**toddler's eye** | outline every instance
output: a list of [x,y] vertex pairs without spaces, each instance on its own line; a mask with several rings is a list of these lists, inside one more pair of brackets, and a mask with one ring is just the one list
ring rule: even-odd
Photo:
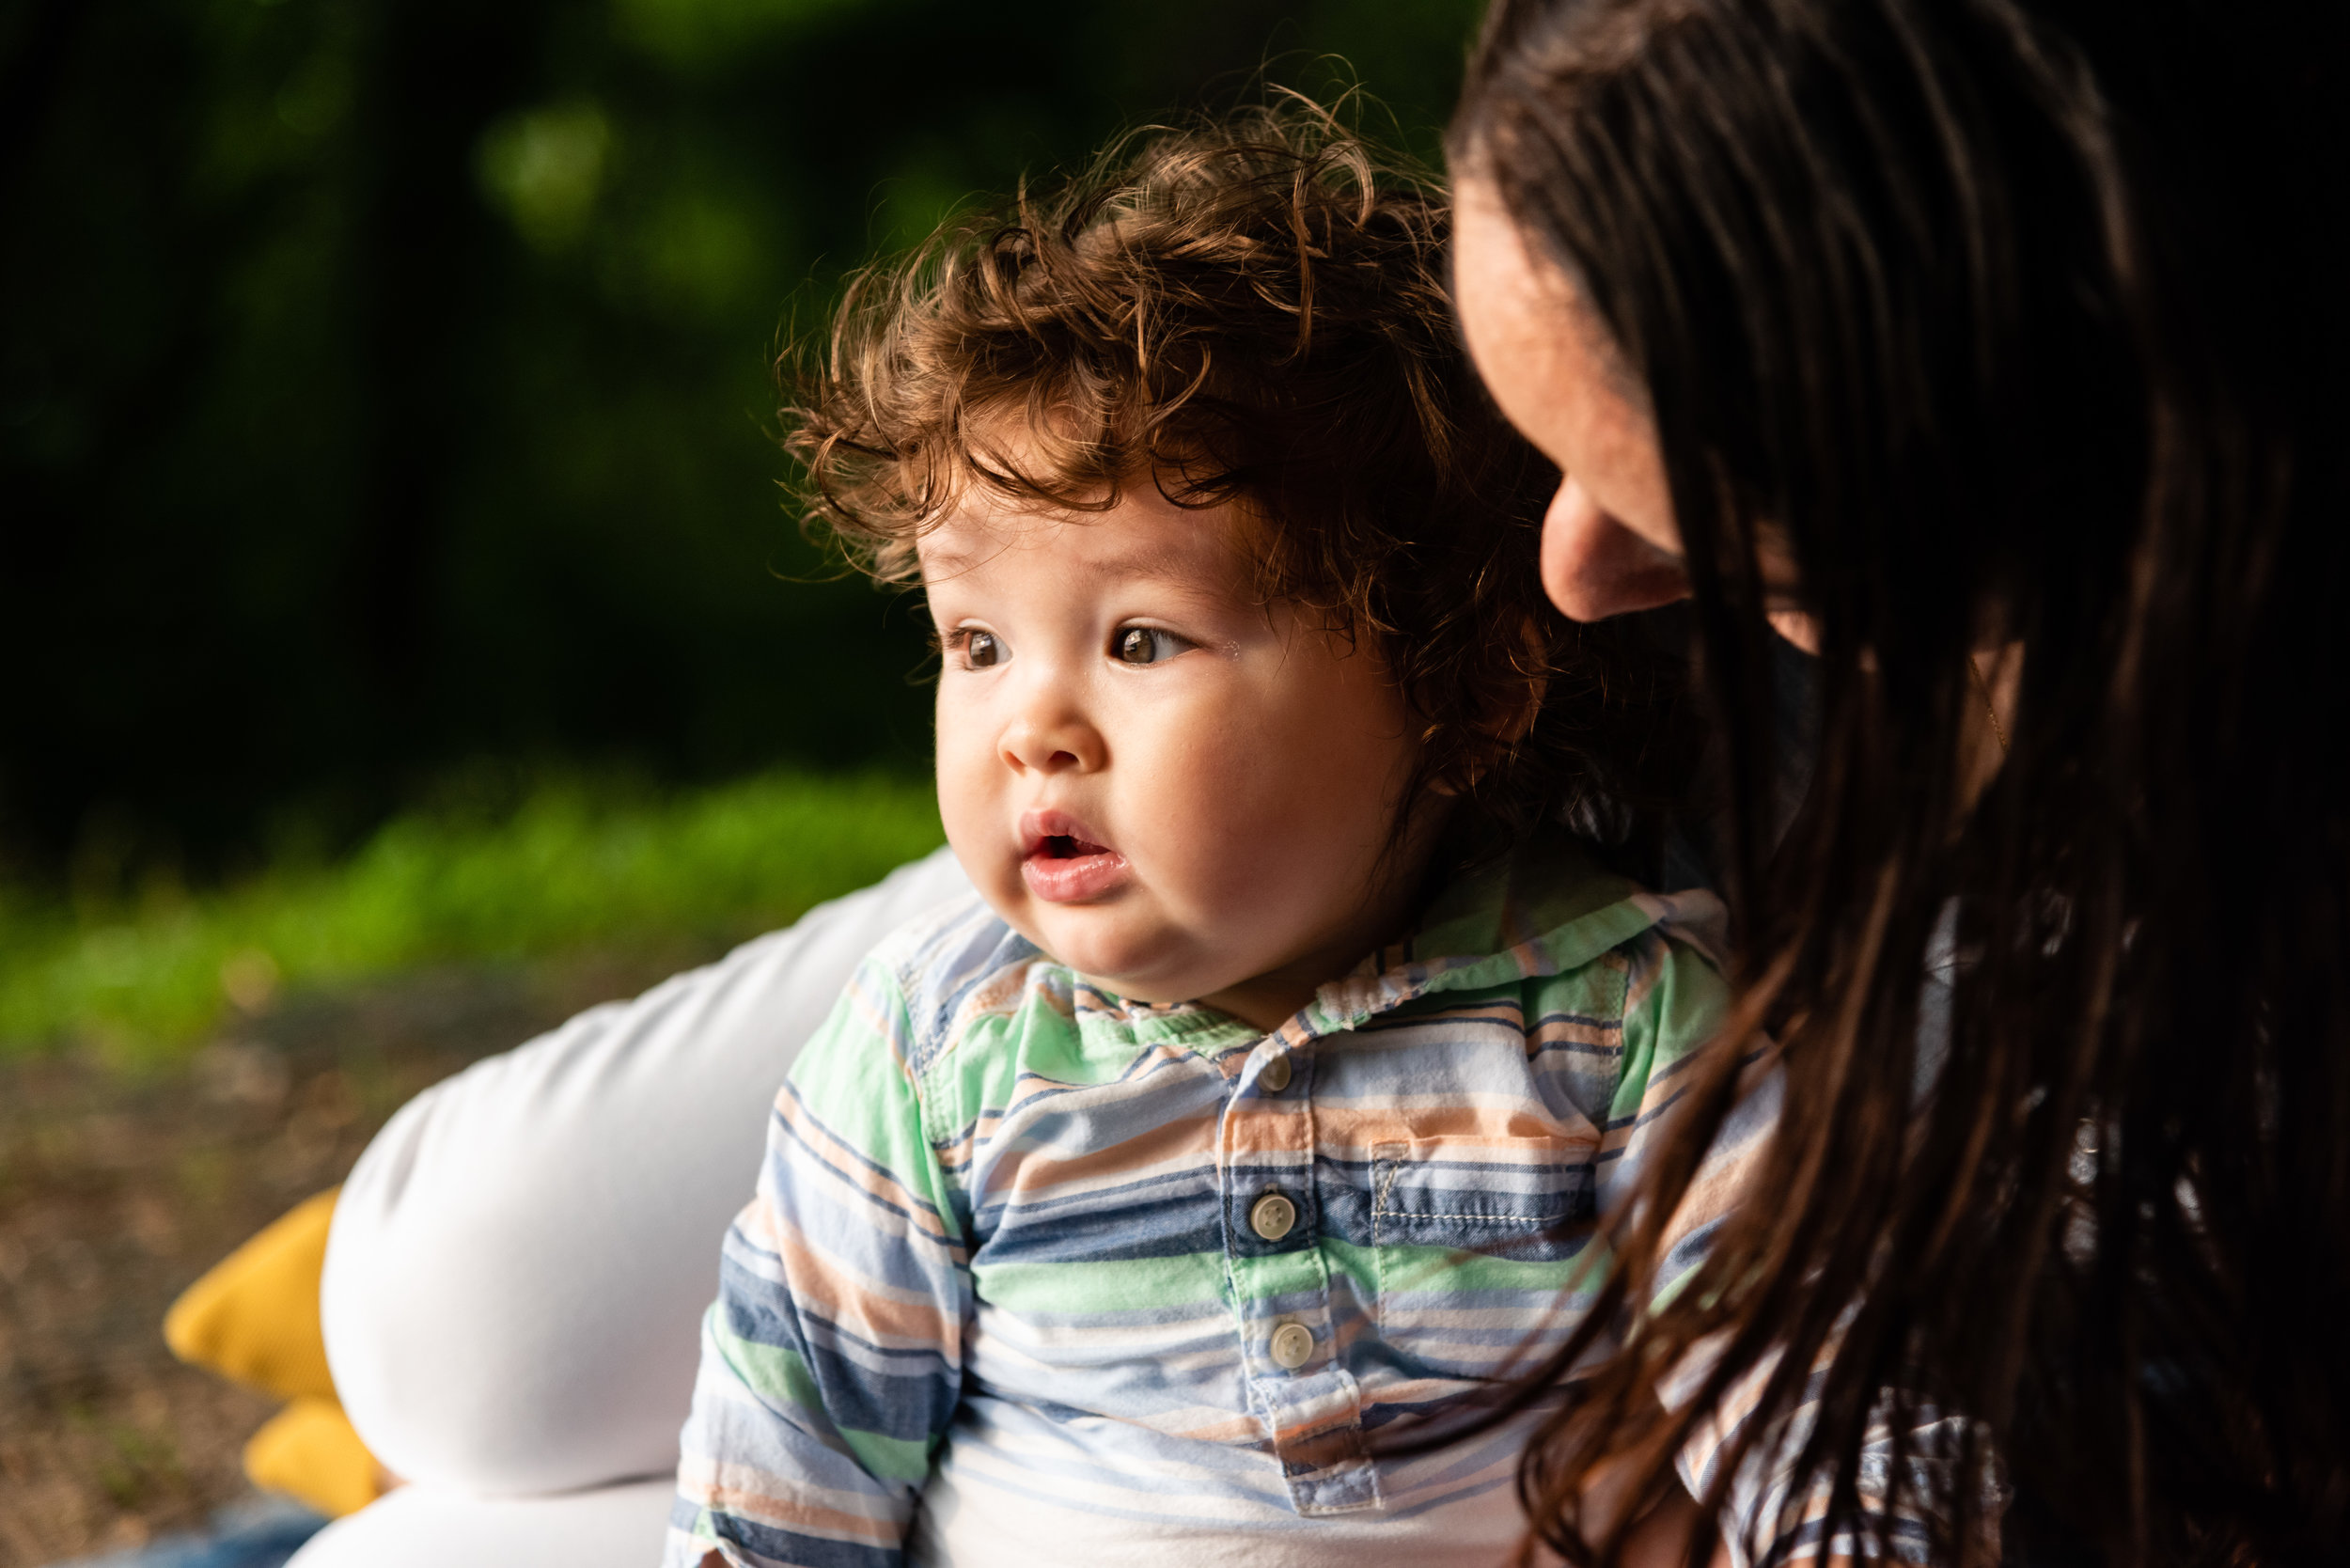
[[961,634],[962,649],[966,668],[990,668],[1001,663],[1007,653],[1000,640],[995,634],[975,630],[965,630]]
[[1131,626],[1113,634],[1112,655],[1120,662],[1131,665],[1145,665],[1171,658],[1195,645],[1174,634],[1156,628]]

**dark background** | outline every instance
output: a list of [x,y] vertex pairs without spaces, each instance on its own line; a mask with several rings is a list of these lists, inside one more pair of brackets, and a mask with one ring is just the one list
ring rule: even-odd
[[958,200],[1081,158],[1122,126],[1245,95],[1252,73],[1327,91],[1338,55],[1430,155],[1480,7],[1472,0],[945,3],[922,0],[0,0],[0,879],[97,897],[159,867],[201,882],[290,855],[327,854],[471,769],[598,769],[687,783],[774,764],[922,766],[928,750],[920,628],[905,602],[825,574],[778,499],[767,366],[777,345],[818,323],[843,271],[923,231]]

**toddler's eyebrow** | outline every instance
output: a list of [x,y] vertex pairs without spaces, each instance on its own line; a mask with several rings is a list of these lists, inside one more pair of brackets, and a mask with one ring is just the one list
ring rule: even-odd
[[[1156,580],[1179,587],[1202,588],[1211,586],[1214,579],[1197,553],[1140,544],[1113,551],[1093,563],[1090,570],[1099,575],[1127,580]],[[1001,548],[979,550],[926,544],[920,556],[923,580],[933,582],[954,577],[987,564],[1001,552]]]

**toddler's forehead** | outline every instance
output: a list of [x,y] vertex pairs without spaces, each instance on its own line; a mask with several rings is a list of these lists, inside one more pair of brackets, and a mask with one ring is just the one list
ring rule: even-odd
[[1043,509],[995,498],[970,497],[921,535],[916,543],[924,583],[932,585],[979,572],[994,577],[1048,572],[1101,580],[1152,579],[1201,591],[1238,593],[1253,584],[1265,544],[1265,528],[1241,507],[1230,503],[1203,507],[1179,506],[1148,484],[1124,488],[1115,504],[1097,511]]

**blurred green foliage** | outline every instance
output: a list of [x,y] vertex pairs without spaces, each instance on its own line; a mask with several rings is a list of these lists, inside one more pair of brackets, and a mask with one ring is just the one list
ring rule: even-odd
[[436,963],[517,962],[634,945],[706,951],[795,918],[814,903],[866,885],[943,841],[933,794],[920,783],[881,775],[821,778],[780,772],[702,792],[624,793],[574,781],[540,784],[511,808],[481,813],[448,807],[395,817],[346,862],[274,872],[226,891],[191,896],[168,886],[152,887],[137,904],[65,914],[53,905],[0,907],[0,1054],[72,1041],[95,1044],[115,1059],[156,1060],[196,1040],[230,1011],[266,1008],[281,990],[347,985]]
[[[780,764],[916,770],[928,746],[914,608],[826,574],[778,503],[767,367],[777,342],[820,321],[839,274],[968,196],[1079,159],[1123,125],[1239,95],[1255,71],[1317,88],[1354,71],[1425,152],[1449,102],[1477,6],[1470,0],[1200,0],[1182,7],[1038,0],[1014,8],[918,0],[0,0],[0,879],[118,903],[158,876],[214,886],[367,841],[356,886],[392,876],[412,824],[368,836],[468,759],[519,759],[705,782]],[[105,944],[79,934],[43,974],[101,996]],[[234,898],[187,927],[188,1018]],[[180,964],[153,934],[137,964]]]

